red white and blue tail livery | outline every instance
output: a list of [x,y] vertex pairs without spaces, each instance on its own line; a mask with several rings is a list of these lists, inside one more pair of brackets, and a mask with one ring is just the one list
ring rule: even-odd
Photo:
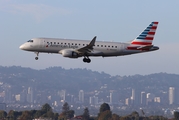
[[131,44],[126,48],[129,50],[136,50],[147,51],[145,52],[152,50],[152,49],[156,49],[158,48],[152,45],[152,43],[154,38],[154,34],[155,35],[158,23],[159,22],[152,22],[138,37],[131,41]]
[[155,33],[157,28],[158,22],[152,22],[138,37],[131,42],[131,44],[140,45],[151,45],[153,41]]
[[130,42],[120,43],[122,42],[112,42],[96,41],[96,36],[91,40],[85,40],[69,39],[49,38],[34,38],[29,40],[25,43],[20,46],[20,49],[28,51],[35,52],[37,56],[35,59],[38,60],[38,57],[39,53],[55,53],[60,54],[64,57],[73,58],[84,57],[82,62],[89,63],[91,62],[91,59],[88,57],[95,56],[109,57],[116,56],[120,56],[134,54],[147,52],[154,51],[159,49],[159,47],[155,46],[152,44],[157,27],[158,23],[159,22],[152,22],[140,35]]

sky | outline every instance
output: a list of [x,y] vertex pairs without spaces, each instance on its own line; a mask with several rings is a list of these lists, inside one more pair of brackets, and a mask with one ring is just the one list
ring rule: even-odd
[[[49,67],[60,66],[67,69],[84,68],[95,71],[104,72],[113,75],[118,75],[122,76],[127,75],[133,75],[137,74],[146,75],[154,73],[167,72],[165,73],[179,74],[179,7],[179,0],[174,0],[170,1],[166,0],[152,0],[148,1],[140,0],[115,0],[111,1],[107,0],[92,0],[88,1],[78,0],[71,1],[63,0],[55,0],[51,1],[47,0],[32,0],[28,1],[20,0],[0,0],[0,33],[1,39],[0,56],[0,66],[16,66],[29,67],[35,69],[44,69]],[[92,62],[89,64],[82,61],[83,58],[74,59],[66,58],[59,54],[50,54],[40,53],[38,61],[35,60],[36,55],[32,52],[23,51],[19,49],[19,46],[32,38],[40,37],[61,38],[79,39],[86,40],[90,40],[95,36],[97,36],[97,41],[103,41],[126,42],[132,40],[138,36],[152,21],[158,21],[159,23],[153,44],[161,48],[157,51],[125,56],[101,58],[103,57],[91,57]]]

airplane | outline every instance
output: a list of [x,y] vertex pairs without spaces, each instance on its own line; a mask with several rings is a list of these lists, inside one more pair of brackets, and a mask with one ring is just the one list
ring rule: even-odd
[[91,62],[91,59],[88,57],[95,56],[110,57],[117,56],[121,56],[134,54],[147,52],[154,51],[159,49],[159,47],[157,46],[152,45],[152,44],[157,27],[157,26],[159,22],[151,22],[147,28],[133,40],[132,41],[123,43],[119,42],[112,42],[96,41],[96,35],[91,41],[87,40],[81,40],[69,39],[49,38],[34,38],[29,40],[25,43],[18,47],[22,50],[28,51],[35,52],[37,56],[36,55],[35,60],[38,60],[39,53],[54,53],[61,54],[63,57],[74,58],[84,57],[82,62],[89,63]]

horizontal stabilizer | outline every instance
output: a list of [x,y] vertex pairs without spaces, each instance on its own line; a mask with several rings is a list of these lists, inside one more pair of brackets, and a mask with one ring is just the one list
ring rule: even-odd
[[152,45],[147,45],[145,46],[141,46],[136,49],[140,50],[148,50],[154,46]]

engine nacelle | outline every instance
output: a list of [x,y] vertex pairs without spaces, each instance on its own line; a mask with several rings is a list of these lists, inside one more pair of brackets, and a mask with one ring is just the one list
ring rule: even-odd
[[72,50],[67,49],[65,50],[61,50],[59,53],[63,55],[63,57],[76,58],[78,58],[79,57],[77,52],[76,54],[76,52]]

